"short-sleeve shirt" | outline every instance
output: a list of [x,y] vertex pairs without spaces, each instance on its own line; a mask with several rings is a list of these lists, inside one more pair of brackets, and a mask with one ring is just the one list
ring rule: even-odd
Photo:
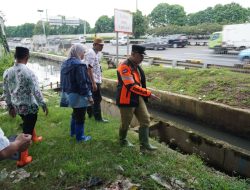
[[101,55],[103,55],[99,52],[96,53],[93,49],[88,49],[90,50],[86,53],[85,58],[85,59],[87,66],[92,68],[93,74],[94,79],[96,83],[100,83],[101,85],[102,81],[102,71],[100,62],[101,60]]
[[3,91],[5,100],[7,104],[8,108],[13,107],[14,107],[17,113],[20,114],[25,115],[30,114],[34,114],[38,112],[38,106],[44,106],[45,104],[42,93],[41,92],[39,86],[38,80],[33,71],[28,68],[25,64],[15,63],[13,67],[11,67],[5,71],[3,76],[4,80]]
[[7,137],[3,135],[5,134],[4,133],[0,127],[0,151],[1,151],[7,147],[8,147],[10,143]]

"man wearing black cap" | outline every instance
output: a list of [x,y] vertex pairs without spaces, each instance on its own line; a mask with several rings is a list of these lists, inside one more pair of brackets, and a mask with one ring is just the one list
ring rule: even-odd
[[152,98],[158,100],[160,99],[146,88],[146,80],[144,72],[139,65],[143,60],[145,53],[145,47],[138,45],[132,45],[132,49],[131,56],[118,66],[117,72],[118,82],[116,103],[119,107],[121,116],[121,125],[119,131],[119,138],[121,146],[134,146],[126,139],[128,130],[134,113],[140,124],[139,133],[140,149],[143,150],[155,151],[157,148],[149,144],[149,133],[150,115],[148,112],[145,102],[148,98]]
[[[15,117],[18,113],[23,121],[22,128],[23,126],[23,133],[32,135],[33,142],[40,142],[42,139],[41,135],[40,137],[36,136],[35,130],[34,128],[37,120],[38,106],[41,106],[46,115],[48,114],[48,110],[43,98],[43,96],[40,90],[37,78],[33,72],[26,66],[29,58],[29,49],[22,47],[16,47],[15,56],[16,61],[14,65],[5,71],[3,76],[4,80],[4,84],[3,89],[5,100],[7,104],[10,116]],[[32,161],[32,157],[28,155],[28,149],[20,153],[22,158],[17,162],[17,166],[24,166]]]

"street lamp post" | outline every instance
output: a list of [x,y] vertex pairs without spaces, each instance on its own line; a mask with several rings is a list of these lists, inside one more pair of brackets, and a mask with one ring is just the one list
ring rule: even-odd
[[86,20],[84,20],[84,38],[86,35]]
[[37,10],[40,14],[41,19],[42,23],[43,30],[45,38],[45,45],[47,45],[47,41],[46,34],[45,26],[44,22],[42,18],[42,12],[43,14],[44,10]]

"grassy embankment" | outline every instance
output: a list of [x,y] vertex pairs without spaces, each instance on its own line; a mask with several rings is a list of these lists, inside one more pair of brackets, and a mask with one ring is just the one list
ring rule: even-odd
[[[39,113],[39,118],[37,124],[37,132],[44,136],[44,143],[31,145],[30,152],[34,159],[33,163],[23,168],[30,173],[30,177],[15,184],[12,182],[18,177],[14,174],[12,179],[10,173],[16,169],[14,161],[9,160],[1,161],[0,166],[0,185],[1,189],[80,189],[89,185],[92,177],[99,177],[103,182],[103,186],[108,186],[119,179],[128,179],[133,183],[140,184],[142,189],[165,189],[154,181],[150,176],[152,174],[158,174],[164,177],[168,182],[172,179],[178,179],[185,183],[186,187],[197,189],[249,189],[249,181],[227,176],[210,168],[206,167],[204,163],[200,159],[193,155],[189,156],[184,156],[176,152],[171,151],[164,146],[154,142],[152,142],[160,148],[157,152],[150,154],[141,154],[139,150],[137,134],[130,132],[129,137],[136,146],[134,149],[122,148],[117,143],[117,134],[119,123],[118,118],[109,118],[111,122],[105,125],[96,123],[92,120],[87,119],[87,134],[92,135],[93,140],[86,143],[76,143],[74,139],[69,137],[69,125],[70,109],[63,109],[58,107],[58,95],[50,95],[48,104],[50,111],[49,117],[45,117],[43,113]],[[250,76],[246,74],[234,73],[223,69],[215,70],[185,70],[167,69],[159,67],[149,67],[145,69],[148,80],[148,86],[159,89],[192,96],[205,100],[210,100],[224,103],[229,105],[246,108],[250,108]],[[21,132],[19,125],[21,122],[20,118],[12,119],[5,115],[1,115],[0,120],[2,129],[9,135]],[[106,70],[106,65],[104,65],[104,76],[108,78],[112,78],[116,79],[116,70]],[[8,177],[3,180],[5,172],[9,173]]]
[[[33,162],[24,168],[31,175],[17,183],[12,183],[18,176],[12,173],[12,179],[10,173],[16,169],[15,162],[11,160],[0,161],[0,172],[9,174],[7,178],[1,180],[4,175],[0,175],[0,185],[1,189],[80,189],[85,188],[90,189],[91,179],[97,179],[102,180],[103,184],[98,186],[93,186],[92,189],[104,187],[118,186],[117,180],[125,182],[126,179],[135,184],[140,184],[140,188],[145,189],[166,189],[155,182],[150,176],[152,174],[157,174],[164,177],[166,183],[176,178],[184,183],[185,187],[204,190],[208,189],[219,190],[223,189],[232,190],[244,190],[249,188],[247,180],[243,180],[225,175],[208,167],[198,158],[194,155],[183,155],[169,149],[165,146],[154,141],[152,143],[160,148],[154,153],[140,154],[137,134],[129,131],[129,138],[136,146],[133,148],[121,148],[118,143],[118,135],[119,119],[115,118],[109,118],[111,122],[107,124],[100,124],[91,119],[86,119],[86,133],[94,138],[90,141],[85,143],[76,143],[75,139],[69,136],[69,121],[71,110],[66,108],[58,108],[59,98],[57,94],[53,93],[45,96],[48,100],[48,104],[50,113],[46,118],[40,110],[37,125],[37,132],[44,137],[44,142],[37,144],[33,144],[30,149],[30,153],[33,157]],[[22,122],[20,118],[13,119],[6,115],[1,115],[0,120],[2,129],[9,135],[21,132],[19,125]]]
[[[165,68],[161,67],[152,66],[150,67],[144,67],[147,79],[147,86],[152,88],[190,96],[195,97],[201,100],[207,100],[225,104],[236,107],[250,109],[250,74],[239,73],[233,72],[226,69],[209,69],[185,70]],[[111,70],[104,70],[104,77],[109,78],[116,79],[116,70],[109,69]]]

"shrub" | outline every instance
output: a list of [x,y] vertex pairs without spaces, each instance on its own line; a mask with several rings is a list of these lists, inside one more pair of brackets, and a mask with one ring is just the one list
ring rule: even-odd
[[4,79],[3,78],[3,74],[6,69],[12,66],[14,62],[14,58],[12,54],[11,53],[9,54],[4,53],[0,55],[2,55],[0,58],[0,80]]

